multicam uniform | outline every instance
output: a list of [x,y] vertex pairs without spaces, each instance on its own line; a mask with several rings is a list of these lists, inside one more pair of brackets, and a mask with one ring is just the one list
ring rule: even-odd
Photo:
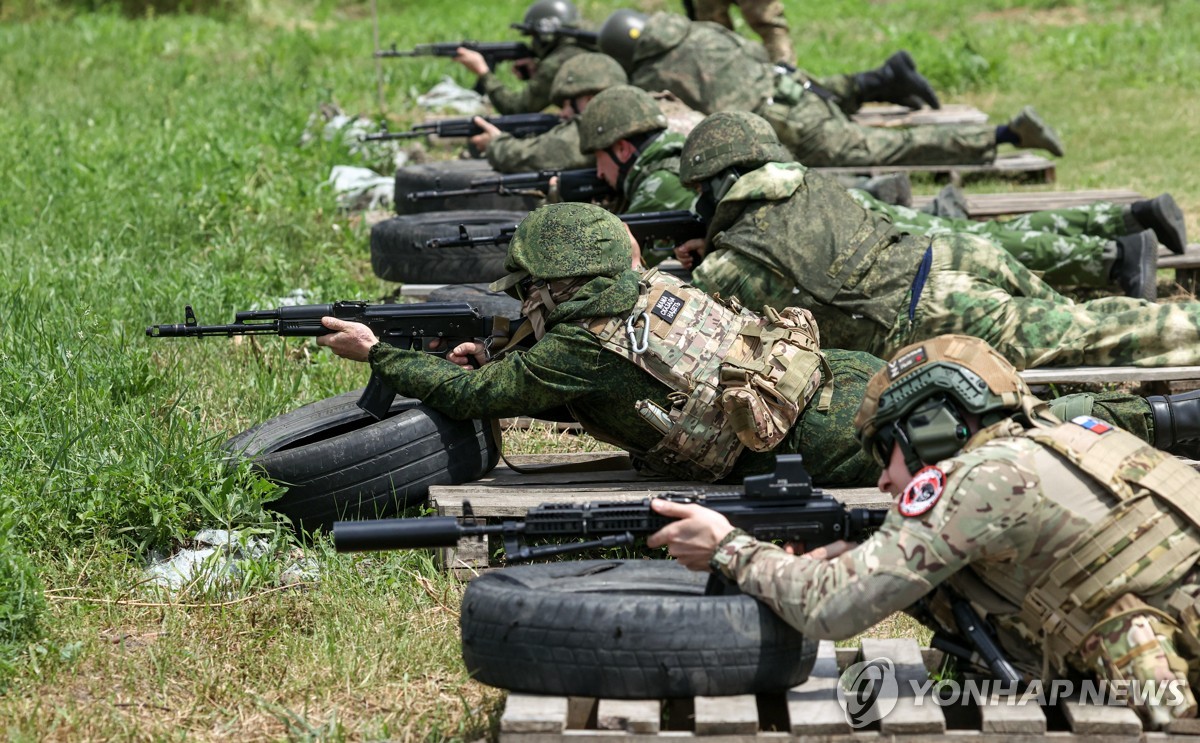
[[834,345],[888,357],[905,344],[947,333],[960,333],[985,339],[1019,369],[1053,365],[1132,365],[1145,367],[1200,364],[1200,303],[1155,304],[1118,296],[1074,304],[1008,254],[980,236],[957,233],[927,237],[898,233],[887,218],[858,207],[839,184],[796,163],[769,163],[739,179],[721,201],[709,229],[710,252],[692,274],[696,286],[725,297],[736,296],[748,307],[801,305],[814,313],[826,339]]
[[[1070,423],[1026,429],[1009,418],[976,433],[958,455],[918,472],[877,533],[855,548],[829,560],[799,559],[736,530],[717,551],[713,563],[745,592],[764,601],[786,621],[813,638],[844,639],[862,631],[894,612],[913,606],[936,587],[945,586],[967,600],[998,629],[999,640],[1014,664],[1031,678],[1066,672],[1068,666],[1109,679],[1185,679],[1191,657],[1193,687],[1200,658],[1200,529],[1200,476],[1182,463],[1118,429],[1083,416]],[[955,626],[945,613],[946,593],[939,591],[930,606],[937,620]],[[1191,694],[1169,714],[1184,717],[1196,712]],[[1149,713],[1161,725],[1168,710],[1160,708]]]
[[984,236],[1011,254],[1026,267],[1039,273],[1046,282],[1055,286],[1106,288],[1113,284],[1110,272],[1116,253],[1115,239],[1144,229],[1131,218],[1126,217],[1127,208],[1110,202],[1099,202],[1079,207],[1040,211],[1003,221],[977,221],[934,216],[911,208],[888,204],[858,189],[850,189],[849,194],[861,206],[873,212],[887,216],[898,230],[918,234],[970,233]]
[[[753,111],[768,120],[797,159],[811,166],[839,166],[897,164],[987,163],[995,159],[995,128],[983,125],[935,126],[894,129],[858,126],[846,117],[859,105],[852,75],[816,79],[801,71],[790,75],[777,74],[759,46],[718,25],[688,21],[685,17],[664,13],[651,14],[636,44],[630,83],[649,91],[669,90],[687,105],[708,114],[717,111]],[[822,92],[804,88],[809,81],[818,85]]]
[[536,69],[528,81],[519,89],[508,88],[494,72],[490,72],[480,77],[476,87],[480,93],[487,95],[493,106],[500,114],[535,113],[541,111],[553,103],[550,93],[552,82],[561,65],[568,59],[586,51],[570,38],[562,38],[555,47],[544,56],[538,59]]
[[734,28],[728,11],[731,5],[739,6],[745,21],[762,39],[770,61],[794,64],[795,54],[782,2],[778,0],[695,0],[695,20],[716,22],[730,29]]
[[577,121],[573,119],[562,122],[543,134],[525,138],[517,138],[507,133],[501,134],[491,141],[486,150],[486,157],[492,168],[501,173],[522,173],[531,171],[586,168],[594,166],[594,157],[581,154],[579,148],[579,135]]

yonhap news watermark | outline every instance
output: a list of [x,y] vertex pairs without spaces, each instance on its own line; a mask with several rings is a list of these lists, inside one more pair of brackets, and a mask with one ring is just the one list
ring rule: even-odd
[[1085,704],[1111,706],[1176,706],[1185,701],[1184,682],[1180,680],[1153,681],[1123,680],[1117,681],[1056,679],[1044,682],[1036,679],[1026,683],[988,679],[897,680],[893,662],[885,657],[853,664],[840,674],[836,697],[852,728],[861,728],[883,719],[894,710],[900,698],[911,698],[913,706],[1014,706],[1025,705],[1052,706],[1070,699]]

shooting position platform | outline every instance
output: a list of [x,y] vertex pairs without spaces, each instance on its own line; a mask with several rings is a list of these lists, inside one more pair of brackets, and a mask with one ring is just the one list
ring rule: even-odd
[[1036,183],[1053,183],[1056,178],[1056,161],[1025,151],[1002,154],[989,164],[931,165],[882,165],[850,167],[821,167],[812,169],[835,175],[839,174],[873,176],[902,172],[911,173],[929,173],[946,179],[957,178],[965,182],[972,179],[994,178]]
[[857,112],[851,116],[852,121],[860,125],[889,128],[931,125],[954,125],[987,124],[989,115],[969,104],[943,103],[940,109],[923,108],[914,110],[904,106],[891,104],[866,104]]
[[[919,700],[911,689],[925,687],[942,666],[942,651],[920,648],[913,639],[862,639],[860,647],[837,648],[829,641],[821,641],[815,665],[807,681],[783,694],[657,700],[620,700],[509,694],[500,725],[500,743],[576,743],[620,740],[657,741],[701,740],[716,743],[787,741],[928,743],[962,741],[977,743],[1124,742],[1200,742],[1200,723],[1195,720],[1176,721],[1164,732],[1146,732],[1136,713],[1126,706],[1108,706],[1073,695],[1042,706],[1032,697],[1023,705],[1019,693],[1010,705],[1004,697],[991,704],[977,704],[978,697],[937,705],[928,694]],[[894,708],[881,719],[856,730],[851,727],[837,697],[838,677],[849,664],[885,657],[892,662],[899,691]],[[1052,696],[1046,683],[1045,701]],[[949,686],[943,698],[951,699]]]

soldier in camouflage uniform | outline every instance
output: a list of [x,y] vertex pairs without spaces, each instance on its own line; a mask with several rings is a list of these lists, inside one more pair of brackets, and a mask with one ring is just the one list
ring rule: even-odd
[[581,19],[578,9],[568,0],[539,0],[529,7],[525,15],[523,26],[528,29],[535,58],[514,62],[519,74],[526,78],[526,84],[518,90],[509,89],[490,69],[480,53],[460,47],[456,60],[478,77],[475,87],[478,92],[487,96],[500,114],[530,113],[539,112],[557,101],[551,94],[552,81],[563,63],[585,50],[572,38],[555,32],[561,28],[577,28]]
[[778,0],[694,0],[695,15],[693,20],[714,22],[732,30],[733,26],[729,12],[731,5],[737,5],[741,10],[744,19],[751,29],[760,36],[770,62],[794,65],[796,58],[782,2]]
[[1200,474],[1127,433],[1086,415],[1062,423],[1032,396],[1011,365],[979,339],[947,335],[905,348],[871,379],[855,423],[865,447],[883,468],[878,487],[898,497],[881,528],[857,548],[842,541],[800,557],[734,529],[723,516],[700,506],[657,501],[654,509],[677,520],[649,539],[650,546],[666,545],[688,568],[720,572],[811,638],[846,640],[898,610],[909,610],[938,629],[954,628],[952,605],[964,601],[994,627],[1002,650],[1023,678],[1047,680],[1075,671],[1114,681],[1177,682],[1177,693],[1163,694],[1161,702],[1134,708],[1155,726],[1196,715],[1195,688],[1200,656]]
[[969,219],[938,216],[910,208],[886,203],[859,189],[850,189],[850,195],[863,208],[887,216],[898,231],[929,235],[958,232],[982,235],[1011,254],[1026,267],[1038,272],[1047,283],[1057,287],[1107,288],[1114,284],[1114,267],[1119,257],[1128,251],[1138,253],[1144,250],[1145,230],[1156,222],[1144,223],[1136,216],[1154,208],[1178,216],[1164,223],[1171,229],[1164,238],[1181,247],[1187,244],[1182,213],[1169,194],[1123,206],[1109,202],[1100,202],[1078,207],[1033,212],[1005,221],[973,221]]
[[[693,270],[693,282],[705,290],[741,300],[748,307],[797,305],[811,310],[831,344],[887,357],[908,343],[955,331],[986,339],[1020,369],[1054,365],[1132,365],[1145,367],[1200,364],[1200,302],[1156,304],[1120,296],[1074,304],[1010,256],[980,236],[958,233],[930,237],[899,232],[887,218],[860,208],[837,182],[791,161],[769,125],[754,114],[726,112],[709,116],[687,139],[682,155],[680,179],[702,189],[695,209],[708,221],[707,255]],[[1149,255],[1123,256],[1121,267],[1143,288],[1155,280]]]
[[[564,203],[540,207],[523,220],[509,245],[506,268],[514,273],[495,285],[520,295],[536,344],[489,361],[482,343],[463,343],[445,359],[380,343],[366,326],[326,317],[322,322],[334,332],[317,340],[342,357],[368,362],[398,394],[414,397],[455,419],[515,417],[566,407],[591,435],[628,451],[652,468],[692,479],[735,478],[773,468],[773,452],[802,453],[815,480],[826,485],[871,484],[880,470],[854,439],[852,420],[869,378],[882,366],[881,360],[861,352],[815,349],[815,334],[797,322],[805,316],[784,312],[761,316],[718,303],[675,279],[630,271],[632,256],[628,232],[617,218],[594,204]],[[776,416],[751,411],[740,420],[775,425],[773,446],[748,445],[729,417],[714,418],[712,407],[739,406],[751,365],[717,371],[713,364],[695,372],[682,395],[680,377],[662,375],[662,367],[645,369],[651,361],[673,358],[692,361],[692,344],[721,336],[729,344],[705,351],[708,362],[736,359],[749,348],[776,348],[764,340],[784,327],[807,345],[803,353],[756,364],[753,369],[797,369],[786,382],[769,383],[796,404],[789,427],[779,426]],[[1145,399],[1111,393],[1103,396],[1074,396],[1061,404],[1121,421],[1148,438],[1176,445],[1200,438],[1200,404],[1162,399],[1163,419]],[[704,451],[671,452],[678,435]],[[661,340],[679,335],[680,346],[664,349]],[[704,404],[691,404],[692,392],[711,396]]]
[[771,123],[782,141],[800,161],[810,166],[922,165],[988,163],[994,160],[998,144],[1045,149],[1060,157],[1064,152],[1056,133],[1028,106],[1008,123],[997,127],[983,125],[927,126],[900,129],[859,126],[847,118],[864,100],[937,105],[937,99],[927,81],[917,73],[908,53],[898,51],[881,68],[863,73],[817,79],[804,72],[788,73],[767,62],[761,47],[716,24],[691,22],[682,16],[660,13],[651,16],[620,9],[608,18],[600,30],[599,47],[622,63],[630,77],[630,83],[647,90],[669,90],[691,107],[706,113],[721,111],[755,111]]

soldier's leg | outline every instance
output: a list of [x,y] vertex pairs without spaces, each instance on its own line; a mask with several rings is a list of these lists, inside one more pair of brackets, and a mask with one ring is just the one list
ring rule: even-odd
[[731,0],[694,0],[694,5],[697,21],[707,21],[719,23],[729,29],[733,28],[732,20],[729,14]]
[[1200,365],[1200,302],[1158,304],[1122,297],[1112,297],[1077,304],[1057,293],[1008,254],[982,238],[960,233],[934,237],[933,267],[911,324],[903,317],[905,330],[896,329],[889,341],[903,336],[912,340],[957,331],[987,340],[1020,369],[1056,365],[1130,365],[1144,367],[1179,365]]
[[782,2],[778,0],[739,0],[739,6],[748,25],[760,36],[772,62],[781,62],[791,65],[795,64],[795,54]]
[[1078,393],[1057,398],[1050,401],[1051,412],[1062,420],[1068,421],[1077,416],[1089,415],[1115,425],[1137,436],[1148,443],[1155,443],[1155,433],[1153,412],[1146,398],[1126,393],[1109,392],[1107,393]]
[[850,121],[836,105],[807,92],[795,105],[789,106],[779,103],[763,106],[757,112],[771,123],[784,145],[790,149],[799,161],[809,166],[853,166],[910,164],[921,165],[987,163],[995,160],[995,128],[985,125],[927,126],[898,129],[860,126]]
[[1141,226],[1129,213],[1128,207],[1107,202],[1097,202],[1086,206],[1033,212],[1015,217],[1001,222],[1013,230],[1045,232],[1071,237],[1080,236],[1092,236],[1111,240],[1124,235],[1142,231],[1145,227]]

